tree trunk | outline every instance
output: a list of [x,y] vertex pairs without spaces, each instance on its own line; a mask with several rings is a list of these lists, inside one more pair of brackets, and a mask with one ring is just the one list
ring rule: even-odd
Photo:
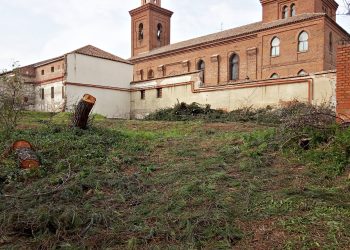
[[36,168],[40,166],[40,161],[38,157],[34,151],[32,146],[29,142],[21,140],[22,141],[17,141],[13,143],[12,148],[15,153],[16,154],[18,159],[18,163],[21,168],[26,169]]
[[96,98],[88,94],[85,94],[78,104],[73,115],[72,122],[74,127],[77,127],[81,129],[86,129],[89,117],[89,115],[96,101]]

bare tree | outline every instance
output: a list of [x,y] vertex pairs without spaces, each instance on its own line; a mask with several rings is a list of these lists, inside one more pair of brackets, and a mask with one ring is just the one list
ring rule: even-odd
[[18,123],[20,117],[25,107],[25,95],[26,91],[24,81],[21,75],[19,66],[14,62],[12,71],[5,71],[0,74],[0,128],[4,129],[8,133],[14,130]]

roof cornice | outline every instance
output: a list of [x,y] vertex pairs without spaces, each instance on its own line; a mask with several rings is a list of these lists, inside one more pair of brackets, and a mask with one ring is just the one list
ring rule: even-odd
[[161,13],[170,17],[173,15],[173,12],[164,8],[163,8],[151,3],[147,3],[149,4],[146,4],[130,11],[129,12],[131,16],[133,16],[137,14],[141,13],[145,11],[155,11]]
[[145,56],[139,55],[134,58],[129,58],[128,60],[135,64],[136,63],[142,61],[160,57],[165,56],[172,54],[180,53],[184,51],[190,50],[196,47],[205,46],[214,46],[223,42],[227,42],[233,40],[245,39],[243,38],[248,37],[249,37],[259,32],[260,32],[272,29],[286,26],[302,22],[312,20],[323,18],[327,15],[323,14],[322,15],[316,16],[312,16],[304,19],[298,20],[291,22],[284,23],[269,27],[261,28],[256,30],[250,31],[236,35],[228,36],[230,37],[221,38],[210,41],[195,44],[175,49],[157,53],[156,54],[152,54],[148,56],[146,54]]
[[[263,5],[274,2],[285,2],[285,0],[260,0],[260,3]],[[322,0],[324,1],[330,5],[336,8],[338,8],[339,4],[334,0]]]

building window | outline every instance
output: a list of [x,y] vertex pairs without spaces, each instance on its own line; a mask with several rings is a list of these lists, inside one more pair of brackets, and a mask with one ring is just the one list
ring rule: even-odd
[[142,70],[140,70],[140,76],[142,82],[144,79],[144,71]]
[[306,71],[302,69],[302,71],[301,69],[298,73],[298,76],[304,76],[308,75]]
[[202,60],[200,60],[197,65],[197,70],[200,70],[200,79],[203,83],[205,80],[205,62]]
[[230,59],[230,80],[238,80],[239,78],[239,58],[237,54],[233,54]]
[[157,88],[157,98],[162,98],[162,88]]
[[154,77],[154,72],[152,69],[148,71],[148,79],[153,79]]
[[40,91],[40,96],[41,100],[44,100],[45,96],[45,93],[44,88],[41,88]]
[[143,23],[140,23],[139,25],[138,36],[138,40],[143,40],[144,36],[144,34]]
[[27,96],[24,96],[23,98],[23,102],[26,103],[28,103],[29,99]]
[[333,35],[331,31],[329,34],[329,51],[332,52],[333,52]]
[[54,87],[51,87],[51,99],[54,99]]
[[298,40],[299,41],[298,44],[298,51],[300,52],[304,52],[308,51],[309,45],[308,47],[308,42],[309,36],[307,32],[304,31],[300,33]]
[[271,55],[272,57],[276,57],[280,55],[280,39],[278,37],[274,37],[272,40],[271,45]]
[[53,66],[52,68],[51,66],[51,72],[53,73],[55,71]]
[[284,6],[282,10],[282,18],[284,19],[288,17],[288,7],[286,6]]
[[290,16],[292,16],[290,17],[296,16],[296,5],[293,3],[291,6],[291,12],[290,10],[291,14]]
[[277,73],[273,73],[270,78],[272,79],[276,79],[280,77],[279,76]]
[[41,70],[41,75],[44,75],[45,73],[45,71],[43,70]]
[[157,38],[160,42],[161,38],[161,37],[163,29],[162,24],[158,23],[157,28]]
[[140,92],[141,96],[141,99],[144,100],[145,98],[145,90],[141,90]]

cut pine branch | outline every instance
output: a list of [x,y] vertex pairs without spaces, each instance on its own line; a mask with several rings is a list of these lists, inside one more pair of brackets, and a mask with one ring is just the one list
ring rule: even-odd
[[90,113],[96,101],[96,98],[91,95],[87,94],[85,94],[76,107],[72,118],[72,122],[73,126],[82,129],[86,129],[87,127]]
[[40,165],[40,161],[32,146],[28,141],[20,140],[13,143],[12,148],[13,151],[17,156],[19,166],[23,169],[27,169],[38,168]]

